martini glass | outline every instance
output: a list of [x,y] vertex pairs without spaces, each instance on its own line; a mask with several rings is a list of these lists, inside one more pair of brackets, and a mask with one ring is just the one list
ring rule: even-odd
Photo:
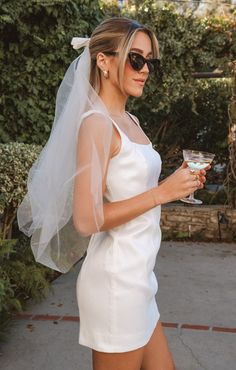
[[[213,160],[215,155],[214,154],[202,151],[188,150],[183,150],[183,155],[184,159],[187,163],[188,166],[193,174],[198,174],[200,170],[205,169]],[[182,201],[186,203],[195,204],[200,204],[204,203],[200,200],[194,198],[194,193],[191,193],[188,197],[180,199]]]

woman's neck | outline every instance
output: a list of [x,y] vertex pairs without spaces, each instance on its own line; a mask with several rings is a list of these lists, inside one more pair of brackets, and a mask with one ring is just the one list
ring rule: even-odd
[[99,94],[100,98],[102,99],[108,110],[110,114],[114,116],[121,117],[124,115],[125,111],[125,107],[127,99],[128,98],[116,90],[110,89],[101,89],[100,93]]

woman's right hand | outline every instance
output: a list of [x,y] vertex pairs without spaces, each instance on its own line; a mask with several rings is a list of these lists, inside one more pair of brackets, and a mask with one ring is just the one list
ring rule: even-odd
[[199,189],[203,188],[203,183],[199,181],[199,176],[196,174],[190,172],[189,168],[181,168],[172,174],[162,183],[157,187],[153,189],[154,191],[156,202],[158,204],[162,204],[174,201],[186,197],[191,193]]

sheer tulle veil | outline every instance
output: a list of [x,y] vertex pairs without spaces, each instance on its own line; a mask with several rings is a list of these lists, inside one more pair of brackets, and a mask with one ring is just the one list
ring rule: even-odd
[[[66,72],[57,93],[55,115],[49,139],[28,173],[27,186],[27,192],[17,211],[17,219],[20,230],[31,238],[31,247],[36,261],[55,270],[65,273],[83,256],[92,235],[99,231],[104,222],[103,205],[103,192],[102,183],[108,162],[112,135],[112,124],[107,109],[90,83],[90,62],[89,39],[75,38],[71,42],[75,49],[86,47],[81,55],[72,62]],[[89,215],[89,222],[91,226],[88,232],[79,232],[75,225],[73,214],[76,208],[81,225],[86,225]],[[85,187],[87,199],[84,199]],[[77,188],[75,197],[75,183]]]

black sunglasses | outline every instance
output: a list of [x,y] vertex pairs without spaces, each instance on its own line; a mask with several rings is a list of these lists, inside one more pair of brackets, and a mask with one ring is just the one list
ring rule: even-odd
[[[129,52],[128,55],[128,57],[130,64],[135,71],[139,71],[143,68],[146,63],[149,71],[149,73],[157,72],[157,71],[160,67],[160,60],[158,59],[147,59],[142,56],[142,55],[135,52]],[[117,53],[119,52],[114,52],[110,51],[112,52],[104,52],[104,54],[113,55],[119,54]]]

